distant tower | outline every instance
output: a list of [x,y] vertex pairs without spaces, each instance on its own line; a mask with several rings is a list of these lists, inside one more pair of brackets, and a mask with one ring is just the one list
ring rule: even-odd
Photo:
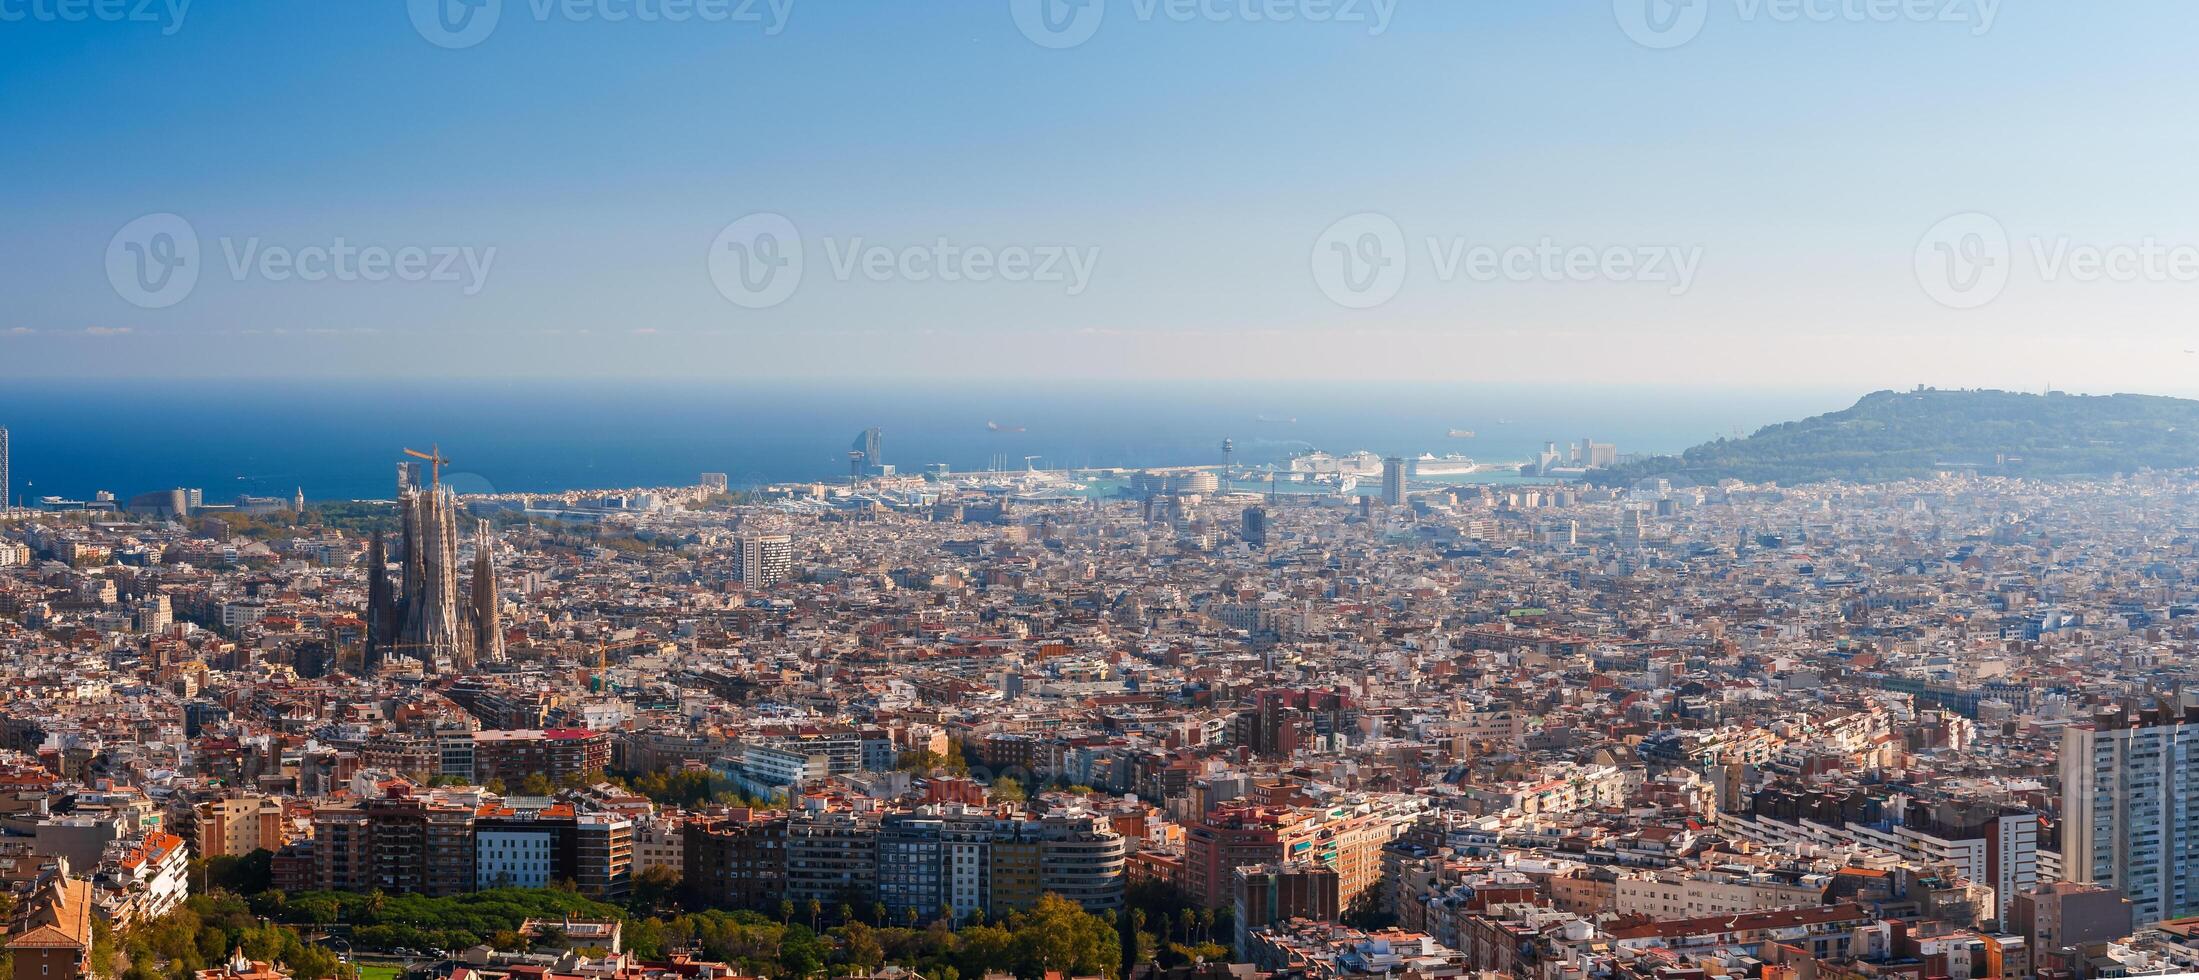
[[8,429],[0,426],[0,514],[7,514],[12,508],[12,486],[10,468],[10,441]]
[[1249,545],[1255,548],[1265,548],[1267,543],[1267,510],[1263,507],[1255,506],[1246,508],[1241,514],[1241,537]]
[[876,427],[870,427],[859,433],[850,447],[850,457],[851,467],[857,477],[871,472],[875,472],[883,465],[882,452],[882,430]]
[[1222,475],[1221,480],[1226,488],[1233,461],[1234,447],[1233,439],[1225,438],[1222,443]]
[[301,488],[296,489],[294,499],[293,510],[298,513],[303,514],[306,509],[306,501]]
[[494,543],[487,519],[477,522],[476,557],[472,583],[471,618],[474,629],[474,660],[481,663],[501,662],[505,657],[500,609],[494,565]]
[[790,577],[792,569],[792,538],[787,535],[754,535],[740,538],[735,542],[734,553],[735,563],[734,578],[744,585],[752,587],[767,587]]
[[1384,459],[1382,463],[1382,500],[1385,505],[1391,507],[1403,506],[1406,500],[1405,493],[1406,484],[1405,471],[1405,461],[1400,457],[1392,456]]

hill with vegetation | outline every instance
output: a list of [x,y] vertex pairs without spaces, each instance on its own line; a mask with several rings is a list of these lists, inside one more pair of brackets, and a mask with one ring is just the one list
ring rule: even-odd
[[1920,389],[1906,392],[1880,391],[1865,396],[1849,409],[1764,428],[1743,439],[1721,439],[1692,448],[1677,456],[1653,457],[1590,473],[1589,480],[1602,485],[1628,485],[1643,479],[1667,478],[1677,485],[1706,484],[1729,478],[1748,482],[1794,484],[1834,480],[1865,482],[1924,477],[1951,470],[2039,478],[2104,476],[2141,470],[2199,467],[2199,401],[2148,395],[2077,396],[2059,393],[2031,394],[2004,391]]

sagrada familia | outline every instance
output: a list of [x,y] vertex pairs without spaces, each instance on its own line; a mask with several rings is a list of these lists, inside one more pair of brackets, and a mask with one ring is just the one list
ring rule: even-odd
[[402,576],[393,588],[384,536],[377,534],[369,546],[368,639],[364,667],[369,672],[396,655],[419,660],[425,673],[468,671],[478,663],[504,660],[503,631],[495,576],[493,539],[487,521],[477,521],[469,591],[462,603],[460,589],[460,555],[455,494],[438,483],[428,488],[409,487],[402,495]]

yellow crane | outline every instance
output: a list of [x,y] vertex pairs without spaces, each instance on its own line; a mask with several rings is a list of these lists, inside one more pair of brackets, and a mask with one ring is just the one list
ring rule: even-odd
[[405,455],[426,461],[431,465],[431,488],[440,488],[440,468],[451,461],[441,456],[439,445],[431,445],[431,451],[426,453],[408,448],[403,450]]

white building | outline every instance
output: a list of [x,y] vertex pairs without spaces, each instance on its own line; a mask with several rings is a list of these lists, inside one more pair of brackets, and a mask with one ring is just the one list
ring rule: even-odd
[[510,887],[542,889],[550,884],[552,871],[552,833],[545,829],[503,829],[478,831],[476,837],[477,887],[483,889]]
[[2067,880],[2116,888],[2132,902],[2133,921],[2144,925],[2199,912],[2199,707],[2177,706],[2103,714],[2089,724],[2065,727],[2060,754],[2064,807],[2061,855]]
[[792,573],[792,538],[786,535],[743,536],[737,542],[733,552],[735,560],[734,577],[744,585],[759,587],[786,580]]

